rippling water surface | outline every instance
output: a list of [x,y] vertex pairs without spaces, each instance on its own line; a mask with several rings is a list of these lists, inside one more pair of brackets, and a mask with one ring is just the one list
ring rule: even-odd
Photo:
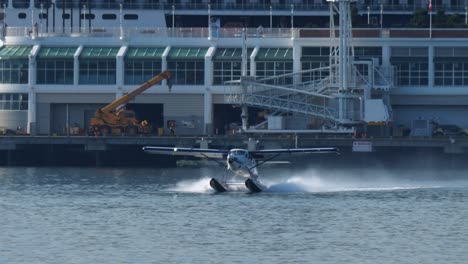
[[468,263],[468,178],[462,172],[444,171],[435,173],[430,171],[394,172],[375,170],[316,170],[290,171],[266,168],[262,180],[269,188],[267,192],[251,195],[244,190],[225,194],[215,194],[209,189],[208,178],[220,174],[221,170],[196,168],[152,169],[43,168],[0,168],[0,263],[426,263]]

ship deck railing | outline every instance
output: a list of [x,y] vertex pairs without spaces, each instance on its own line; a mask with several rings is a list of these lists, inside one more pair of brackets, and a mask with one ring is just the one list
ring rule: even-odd
[[[192,3],[195,1],[190,1],[174,3],[159,3],[163,1],[150,1],[138,0],[127,3],[120,3],[114,0],[104,0],[99,1],[90,1],[82,3],[81,8],[85,7],[93,9],[112,9],[117,10],[121,8],[128,9],[164,10],[170,12],[173,10],[206,10],[210,9],[214,11],[238,10],[247,11],[281,11],[290,11],[292,7],[295,12],[308,11],[329,11],[329,5],[327,2],[319,3],[312,1],[303,1],[303,3],[276,3],[268,1],[255,3],[247,1],[241,1],[239,3],[228,1],[215,1],[215,3]],[[381,12],[385,13],[400,12],[406,12],[411,13],[419,9],[427,7],[427,2],[416,2],[409,4],[395,4],[391,3],[381,4],[380,1],[366,3],[356,3],[356,7],[362,12],[367,12],[367,7],[372,12]],[[462,1],[451,4],[439,4],[435,5],[437,9],[441,8],[447,13],[457,12],[461,13],[465,11],[465,5]],[[60,0],[55,3],[56,8],[80,8],[80,1],[67,0]],[[51,8],[54,1],[34,1],[34,8]],[[16,8],[29,8],[31,3],[29,1],[18,1],[12,5]]]
[[[241,38],[244,31],[246,34],[247,38],[287,38],[291,37],[298,38],[329,38],[330,33],[330,29],[326,28],[252,28],[224,27],[218,28],[196,27],[195,28],[185,27],[170,28],[164,27],[90,27],[67,27],[63,28],[59,27],[46,27],[44,22],[41,26],[40,22],[36,27],[7,27],[5,32],[1,32],[0,37],[112,37],[129,38],[138,37],[159,38],[163,37],[176,38]],[[356,38],[461,38],[468,38],[468,28],[433,28],[432,30],[424,28],[360,28],[358,29],[353,29],[353,37]],[[1,26],[0,31],[5,30]]]

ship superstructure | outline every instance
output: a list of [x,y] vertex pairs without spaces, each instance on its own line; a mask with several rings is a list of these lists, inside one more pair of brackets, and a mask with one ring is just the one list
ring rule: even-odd
[[[348,131],[357,127],[378,125],[383,131],[396,126],[414,128],[417,120],[468,127],[467,115],[468,55],[466,43],[468,30],[456,29],[391,27],[389,20],[399,16],[403,24],[416,8],[427,8],[426,3],[398,4],[339,1],[328,3],[320,1],[48,1],[0,1],[4,6],[1,13],[0,82],[0,126],[12,129],[23,128],[32,134],[70,134],[71,128],[78,127],[85,131],[95,111],[166,69],[172,73],[174,86],[170,94],[166,89],[152,88],[126,106],[138,114],[140,120],[147,120],[162,133],[175,123],[177,135],[224,134],[244,128],[251,132],[298,131]],[[447,9],[447,13],[464,15],[465,7],[454,5]],[[351,25],[353,17],[362,21],[360,26]]]

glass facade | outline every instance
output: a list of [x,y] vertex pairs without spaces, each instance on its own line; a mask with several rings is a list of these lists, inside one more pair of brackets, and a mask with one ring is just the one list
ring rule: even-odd
[[434,81],[436,86],[468,86],[468,59],[464,62],[435,62],[435,74]]
[[5,59],[0,61],[0,83],[7,84],[28,84],[28,71],[29,73],[28,64],[28,59]]
[[175,84],[184,85],[204,85],[204,60],[188,60],[190,61],[182,60],[177,60],[175,61],[168,61],[168,70],[172,73],[172,77],[171,81]]
[[73,84],[73,67],[74,65],[73,60],[68,59],[66,60],[59,60],[41,59],[37,61],[37,84]]
[[242,62],[240,61],[218,61],[213,63],[214,67],[213,74],[213,84],[217,85],[221,85],[225,83],[226,81],[239,80],[241,76],[242,66]]
[[79,84],[116,84],[116,59],[83,59],[85,60],[80,60],[79,65]]
[[[293,61],[261,61],[256,63],[256,76],[261,79],[285,74],[292,73],[293,71]],[[292,76],[287,76],[285,77],[275,78],[266,82],[273,85],[283,85],[292,84],[293,78]]]
[[[126,59],[125,64],[125,68],[124,83],[127,85],[138,85],[143,83],[149,80],[162,71],[161,60],[159,59],[154,60]],[[160,86],[161,82],[158,83]]]
[[391,47],[391,55],[390,61],[392,65],[395,69],[395,84],[398,86],[428,86],[428,78],[429,74],[428,69],[429,62],[428,55],[428,47]]
[[460,46],[458,47],[434,47],[434,86],[468,86],[468,47],[464,46]]
[[0,110],[28,110],[28,94],[24,93],[0,93]]
[[[306,71],[320,68],[329,66],[330,48],[328,47],[304,47],[302,50],[301,67],[302,71]],[[307,72],[302,73],[302,82],[308,82],[315,81],[323,79],[329,76],[329,69],[322,69],[324,70],[319,70]]]
[[[292,73],[293,71],[293,65],[292,48],[259,48],[256,58],[256,76],[261,79],[285,74]],[[274,85],[285,85],[292,84],[293,80],[293,76],[288,76],[286,77],[282,77],[270,79],[266,83]]]
[[[308,82],[320,80],[325,78],[329,76],[329,71],[328,69],[325,69],[321,70],[313,71],[302,73],[302,81],[304,82]],[[326,67],[329,65],[329,61],[303,61],[301,62],[302,70],[304,71]]]
[[394,63],[393,66],[395,66],[396,72],[395,77],[396,75],[396,82],[397,86],[428,86],[428,62],[406,62],[404,63]]
[[[228,81],[239,80],[242,74],[242,48],[221,48],[221,47],[216,50],[213,60],[213,84],[217,85],[221,85]],[[250,69],[250,61],[249,59],[253,49],[249,48],[246,53],[247,61],[247,75],[249,75]]]
[[[427,47],[392,47],[390,61],[395,70],[394,74],[396,86],[429,86],[429,60]],[[74,57],[77,47],[41,47],[36,60],[37,64],[36,83],[43,84],[72,85],[74,78]],[[85,47],[79,58],[79,84],[95,84],[116,85],[116,55],[120,48]],[[450,86],[468,86],[468,47],[435,47],[434,54],[434,81],[433,85],[441,87]],[[185,85],[205,85],[204,65],[207,48],[171,48],[167,61],[168,69],[172,74],[174,84]],[[124,85],[139,85],[147,81],[162,71],[162,57],[165,47],[129,47],[124,59]],[[0,49],[0,84],[27,84],[29,79],[29,58],[31,47],[27,46],[5,46]],[[266,78],[293,73],[292,48],[261,48],[255,59],[256,68],[255,73],[258,79]],[[212,76],[214,85],[224,85],[227,81],[239,80],[241,76],[241,48],[217,48],[213,57],[213,71]],[[329,63],[329,47],[302,47],[301,70],[305,71],[327,67]],[[355,56],[357,60],[368,60],[372,58],[382,61],[382,47],[355,47]],[[324,79],[329,76],[329,69],[303,72],[301,78],[302,83]],[[288,85],[293,83],[293,76],[287,76],[266,81],[274,85]],[[367,76],[368,66],[364,64],[356,64],[355,66],[363,76]],[[253,49],[247,49],[249,58]],[[247,71],[250,71],[250,58]]]

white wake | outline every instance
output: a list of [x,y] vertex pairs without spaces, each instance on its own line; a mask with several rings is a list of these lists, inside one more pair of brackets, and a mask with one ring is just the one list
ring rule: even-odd
[[[395,175],[390,172],[386,172],[381,170],[357,171],[348,171],[344,170],[334,171],[327,171],[312,169],[297,173],[292,173],[276,171],[265,172],[260,178],[260,182],[267,187],[267,192],[273,193],[277,192],[286,193],[309,193],[332,192],[341,192],[360,191],[364,192],[377,191],[383,191],[406,190],[428,188],[437,188],[459,186],[459,183],[434,180],[412,179],[404,175]],[[173,187],[168,189],[169,191],[193,193],[214,193],[209,184],[211,177],[204,177],[194,180],[184,180],[179,182]],[[236,188],[231,189],[230,191],[239,191],[244,192],[248,191],[242,184],[243,179],[240,179],[240,185]]]
[[210,187],[209,182],[211,178],[206,177],[202,177],[204,178],[193,180],[184,180],[177,183],[175,187],[169,188],[168,191],[180,192],[195,193],[204,193],[213,192],[213,189]]

